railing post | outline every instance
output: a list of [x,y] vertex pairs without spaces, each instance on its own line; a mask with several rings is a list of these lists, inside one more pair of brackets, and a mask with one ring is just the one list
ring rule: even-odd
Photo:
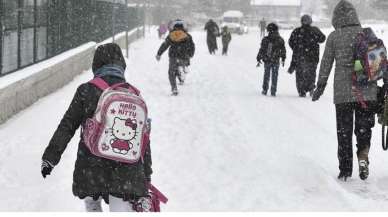
[[37,57],[37,18],[38,13],[37,0],[34,0],[34,13],[33,11],[34,17],[34,25],[33,29],[34,27],[33,38],[33,61],[34,63],[37,62],[38,58]]
[[129,41],[128,36],[129,38],[128,34],[129,22],[129,15],[128,0],[125,1],[126,7],[125,5],[126,11],[126,57],[129,58]]
[[22,32],[23,12],[23,0],[18,0],[18,14],[17,23],[18,21],[17,28],[17,68],[20,68],[21,66],[21,38]]
[[115,6],[116,0],[113,0],[112,7],[112,41],[114,44],[115,38]]
[[0,75],[2,74],[3,64],[3,39],[4,23],[3,24],[4,17],[4,4],[3,0],[0,0]]

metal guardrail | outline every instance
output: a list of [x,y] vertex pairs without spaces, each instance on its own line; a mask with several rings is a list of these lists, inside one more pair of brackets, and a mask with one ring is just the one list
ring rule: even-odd
[[127,31],[143,24],[144,22],[144,8],[136,5],[128,6],[128,0],[15,0],[0,0],[0,76],[4,75],[49,58],[68,50],[90,41],[101,41],[120,32]]

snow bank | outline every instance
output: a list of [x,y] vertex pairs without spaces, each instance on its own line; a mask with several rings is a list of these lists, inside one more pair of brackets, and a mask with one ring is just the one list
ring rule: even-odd
[[96,43],[91,42],[76,48],[37,64],[31,66],[6,76],[0,79],[0,123],[5,122],[10,117],[21,110],[29,106],[38,100],[38,99],[47,95],[62,87],[72,80],[75,76],[90,68],[90,63],[92,60]]

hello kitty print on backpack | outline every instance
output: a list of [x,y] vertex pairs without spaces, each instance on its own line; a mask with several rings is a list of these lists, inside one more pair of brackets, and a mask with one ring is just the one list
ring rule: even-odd
[[131,164],[137,162],[142,159],[145,152],[146,147],[149,143],[149,136],[150,130],[148,125],[147,108],[145,102],[141,96],[139,91],[128,83],[122,83],[110,86],[101,78],[96,78],[89,82],[103,90],[98,103],[96,111],[93,118],[88,119],[83,127],[83,136],[84,142],[92,154],[104,158]]

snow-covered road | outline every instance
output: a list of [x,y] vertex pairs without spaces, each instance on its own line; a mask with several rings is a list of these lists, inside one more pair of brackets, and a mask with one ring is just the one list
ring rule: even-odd
[[[263,69],[255,67],[259,42],[257,31],[253,30],[251,34],[233,37],[229,56],[210,56],[207,51],[205,33],[201,32],[192,33],[198,49],[185,85],[180,87],[180,96],[171,97],[167,74],[168,63],[167,52],[159,63],[154,57],[161,42],[154,33],[131,45],[130,56],[127,71],[127,79],[141,90],[148,104],[153,121],[152,142],[154,182],[169,198],[169,204],[162,208],[167,211],[260,211],[277,210],[292,211],[299,210],[320,211],[343,210],[388,210],[388,158],[388,154],[382,151],[380,141],[380,126],[375,127],[371,155],[371,176],[366,182],[359,180],[356,161],[352,181],[343,184],[335,179],[338,173],[336,152],[337,148],[334,106],[332,102],[332,84],[328,87],[320,102],[312,103],[310,98],[304,99],[297,97],[295,78],[287,73],[285,68],[280,69],[277,98],[260,96]],[[40,174],[40,163],[41,155],[68,105],[78,85],[91,79],[91,72],[86,72],[62,89],[43,99],[19,114],[0,127],[0,136],[3,145],[0,149],[0,211],[83,211],[83,203],[71,194],[72,175],[79,135],[75,136],[52,175],[44,181]],[[290,31],[281,32],[283,38],[288,39]]]

